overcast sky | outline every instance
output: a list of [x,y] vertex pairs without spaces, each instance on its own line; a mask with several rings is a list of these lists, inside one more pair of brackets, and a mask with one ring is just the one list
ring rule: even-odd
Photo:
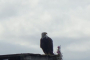
[[40,43],[41,33],[43,32],[47,32],[49,37],[50,37],[53,39],[54,49],[54,53],[56,53],[57,47],[57,46],[61,45],[61,51],[63,54],[63,60],[90,60],[90,25],[90,0],[0,0],[0,55],[5,54],[10,54],[23,53],[27,53],[44,54],[41,49],[40,47]]

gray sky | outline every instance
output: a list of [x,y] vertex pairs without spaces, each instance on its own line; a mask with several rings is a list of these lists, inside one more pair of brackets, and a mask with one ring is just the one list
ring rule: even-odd
[[66,60],[90,60],[90,47],[89,49],[90,43],[90,0],[0,0],[0,55],[4,54],[8,54],[25,53],[33,53],[37,54],[38,53],[43,54],[43,53],[39,45],[40,45],[40,40],[42,31],[43,32],[47,32],[49,37],[50,37],[53,39],[54,49],[54,53],[56,53],[57,47],[59,45],[61,45],[61,50],[63,54],[63,59]]

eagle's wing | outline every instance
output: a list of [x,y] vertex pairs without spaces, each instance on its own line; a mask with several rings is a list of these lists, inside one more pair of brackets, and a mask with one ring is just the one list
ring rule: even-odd
[[53,53],[53,42],[51,38],[49,36],[48,41],[48,45],[49,51],[52,55]]

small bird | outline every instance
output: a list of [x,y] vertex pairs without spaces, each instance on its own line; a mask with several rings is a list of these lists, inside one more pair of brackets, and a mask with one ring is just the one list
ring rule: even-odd
[[59,56],[60,54],[60,46],[56,47],[58,48],[57,52]]
[[53,42],[51,38],[47,36],[47,34],[48,33],[44,32],[41,34],[40,45],[40,46],[45,54],[48,55],[54,55],[53,50]]

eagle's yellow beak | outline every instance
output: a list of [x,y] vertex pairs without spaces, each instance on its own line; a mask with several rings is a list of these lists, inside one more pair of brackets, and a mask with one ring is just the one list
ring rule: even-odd
[[47,34],[46,31],[45,34]]

